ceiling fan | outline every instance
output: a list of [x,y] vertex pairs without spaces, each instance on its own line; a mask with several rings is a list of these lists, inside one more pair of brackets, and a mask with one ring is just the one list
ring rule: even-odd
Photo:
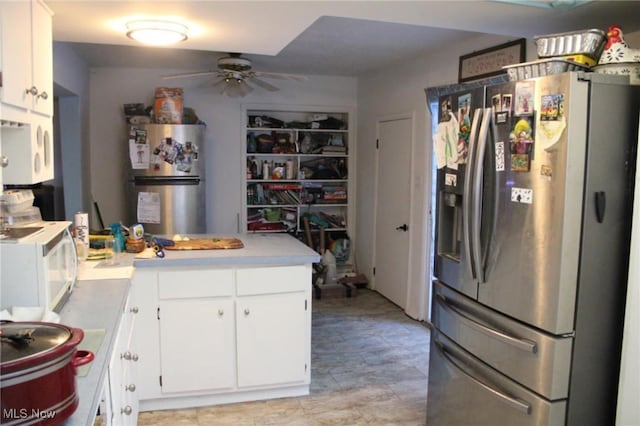
[[164,79],[182,78],[211,75],[215,75],[220,79],[212,86],[220,91],[220,93],[231,97],[242,97],[248,94],[254,90],[251,84],[253,84],[269,91],[275,91],[279,90],[277,87],[263,80],[263,78],[291,79],[300,81],[307,80],[304,76],[293,74],[253,71],[250,59],[242,57],[240,53],[229,53],[228,56],[220,57],[217,62],[217,69],[204,71],[175,74],[163,76]]

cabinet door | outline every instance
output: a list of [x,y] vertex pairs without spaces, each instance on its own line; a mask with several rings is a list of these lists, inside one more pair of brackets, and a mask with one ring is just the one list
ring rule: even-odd
[[54,154],[52,124],[52,119],[36,115],[30,115],[31,125],[18,128],[11,128],[3,131],[2,154],[8,158],[8,164],[2,171],[4,184],[31,184],[46,181],[54,178]]
[[138,268],[135,272],[132,281],[131,293],[138,312],[135,316],[132,341],[132,351],[140,356],[137,366],[135,382],[136,388],[135,393],[138,399],[143,400],[156,398],[162,396],[159,384],[160,368],[159,341],[160,343],[157,314],[158,302],[158,290],[157,279],[158,273],[152,268]]
[[237,302],[236,319],[237,337],[238,387],[244,387],[303,382],[307,381],[308,318],[307,301],[304,292],[271,295],[238,297]]
[[124,330],[126,321],[122,320],[119,329],[118,327],[116,340],[114,344],[114,350],[112,354],[108,369],[109,393],[109,403],[111,411],[110,421],[109,425],[121,425],[123,420],[124,394],[123,390],[124,386],[123,379],[123,374],[125,366],[125,361],[123,356],[126,351],[126,333]]
[[52,18],[49,12],[44,5],[37,1],[32,1],[31,11],[32,23],[32,44],[33,48],[32,57],[33,76],[32,85],[36,87],[39,94],[33,97],[33,110],[49,117],[53,116],[53,74],[52,37]]
[[232,299],[211,299],[207,300],[189,299],[161,301],[159,314],[160,322],[160,355],[163,393],[186,392],[231,388],[235,385],[234,353],[234,324],[233,303]]
[[0,14],[1,24],[0,29],[2,37],[2,65],[3,83],[1,93],[3,103],[27,109],[31,106],[32,98],[26,91],[31,85],[31,3],[24,1],[2,1],[0,5]]

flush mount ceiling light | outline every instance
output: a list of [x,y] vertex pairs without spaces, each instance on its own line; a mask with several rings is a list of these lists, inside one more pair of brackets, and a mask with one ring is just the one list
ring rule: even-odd
[[135,20],[126,23],[128,37],[144,44],[156,46],[162,46],[174,44],[188,39],[188,28],[184,25],[175,22],[159,20]]

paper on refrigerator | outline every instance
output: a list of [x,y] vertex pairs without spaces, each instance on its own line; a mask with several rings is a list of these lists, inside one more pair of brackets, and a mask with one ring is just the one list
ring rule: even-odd
[[455,115],[450,113],[450,117],[448,121],[444,121],[438,124],[438,128],[434,137],[434,148],[436,156],[438,169],[442,168],[446,166],[457,171],[458,157],[458,152],[457,145],[458,139],[459,125]]
[[134,141],[129,141],[129,153],[131,164],[132,169],[148,169],[150,162],[150,152],[149,145],[145,143],[137,143]]
[[137,213],[137,222],[142,223],[147,223],[160,224],[160,194],[153,192],[138,192]]

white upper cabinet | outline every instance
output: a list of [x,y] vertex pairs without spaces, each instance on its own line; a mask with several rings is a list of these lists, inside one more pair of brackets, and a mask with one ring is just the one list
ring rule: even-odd
[[52,14],[45,4],[40,1],[32,1],[17,1],[1,2],[0,7],[2,46],[2,75],[3,82],[1,92],[3,119],[21,122],[29,123],[28,116],[21,115],[30,111],[52,117],[53,112],[52,41]]
[[53,106],[52,13],[41,0],[30,1],[0,1],[0,68],[2,72],[2,83],[0,87],[0,117],[2,164],[2,184],[32,184],[54,179],[53,142]]

